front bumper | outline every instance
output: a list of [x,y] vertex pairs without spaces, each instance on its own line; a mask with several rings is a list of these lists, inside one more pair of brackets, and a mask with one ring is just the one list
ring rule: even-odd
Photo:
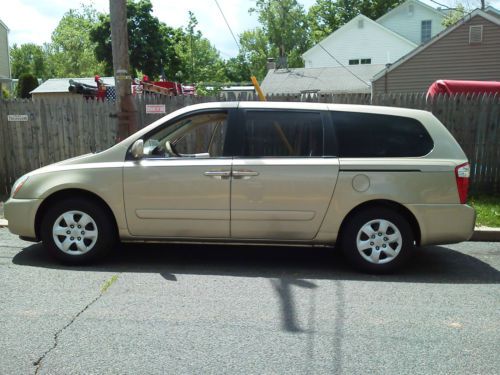
[[36,238],[35,221],[36,213],[43,200],[37,199],[15,199],[11,198],[5,202],[4,209],[4,215],[8,222],[8,227],[10,232],[17,235],[34,239]]
[[411,204],[406,206],[414,215],[419,223],[421,234],[421,238],[420,245],[446,244],[462,242],[470,239],[474,232],[476,213],[472,207],[464,204]]

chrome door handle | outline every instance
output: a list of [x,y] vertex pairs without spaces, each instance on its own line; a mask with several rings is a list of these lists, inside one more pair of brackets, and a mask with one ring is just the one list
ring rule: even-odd
[[233,177],[236,178],[243,179],[247,179],[259,175],[259,173],[255,171],[243,169],[244,170],[234,170],[232,173]]
[[204,171],[204,176],[211,177],[217,179],[228,179],[231,175],[231,171],[206,171],[205,173]]

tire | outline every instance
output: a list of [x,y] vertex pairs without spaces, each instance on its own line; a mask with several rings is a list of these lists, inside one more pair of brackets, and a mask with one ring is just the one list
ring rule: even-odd
[[96,202],[88,199],[71,198],[59,201],[48,209],[41,222],[41,239],[48,252],[55,258],[63,263],[72,265],[89,264],[103,257],[110,252],[116,242],[117,235],[112,219],[106,210]]
[[372,207],[357,213],[346,222],[342,230],[340,242],[343,252],[352,265],[363,272],[374,273],[390,273],[402,267],[412,255],[414,247],[414,234],[406,218],[395,211],[384,207]]

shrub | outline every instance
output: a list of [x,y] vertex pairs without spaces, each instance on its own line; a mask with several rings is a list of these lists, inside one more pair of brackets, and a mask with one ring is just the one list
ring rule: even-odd
[[29,73],[25,73],[21,75],[20,75],[18,83],[16,92],[16,96],[20,98],[31,98],[31,96],[30,92],[36,88],[37,86],[38,88],[38,82],[37,78],[33,75]]

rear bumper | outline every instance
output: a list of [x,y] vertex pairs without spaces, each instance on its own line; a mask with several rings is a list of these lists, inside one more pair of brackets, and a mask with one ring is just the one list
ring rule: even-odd
[[476,214],[474,209],[468,205],[456,204],[435,204],[429,205],[423,204],[405,205],[414,215],[419,223],[421,234],[421,238],[420,245],[445,244],[462,242],[470,239],[474,232]]
[[39,199],[14,199],[10,198],[4,205],[4,213],[5,217],[8,221],[8,227],[10,232],[20,236],[34,239],[36,238],[35,223],[35,219],[36,213],[42,201]]

